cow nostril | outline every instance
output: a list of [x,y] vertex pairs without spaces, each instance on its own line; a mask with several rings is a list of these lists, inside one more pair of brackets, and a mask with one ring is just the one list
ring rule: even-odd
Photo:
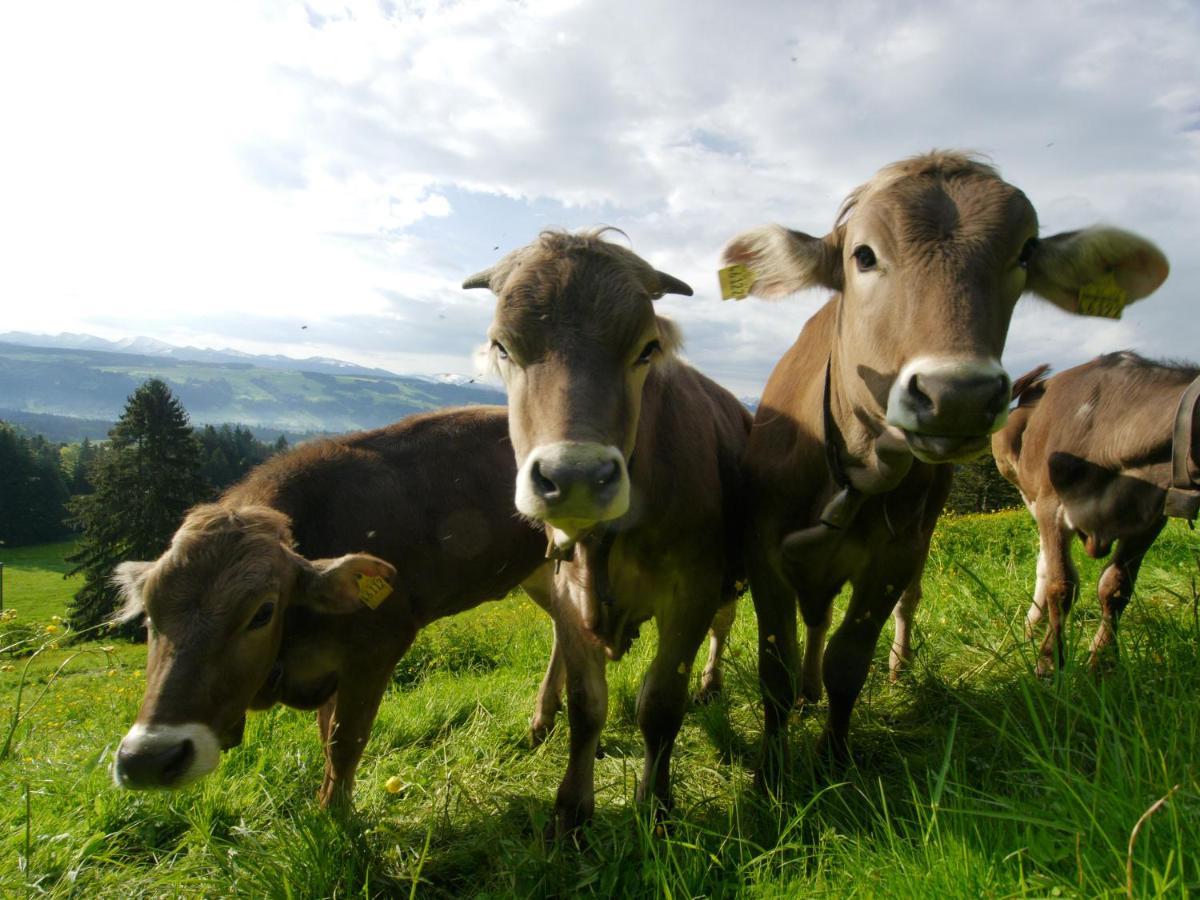
[[919,374],[913,374],[909,380],[907,387],[907,392],[911,400],[917,408],[927,410],[932,408],[934,404],[932,398],[922,389]]
[[987,407],[990,414],[997,417],[1008,405],[1011,399],[1011,384],[1010,380],[1006,374],[1002,374],[996,377],[996,389],[990,402]]
[[596,481],[599,486],[606,486],[618,479],[620,472],[620,467],[616,461],[609,459],[600,464],[596,476]]
[[184,775],[195,757],[194,743],[189,739],[185,739],[164,755],[164,762],[162,770],[163,782],[169,784],[174,782]]
[[539,462],[535,462],[531,468],[530,473],[533,484],[538,494],[545,499],[551,500],[556,498],[561,494],[557,484],[543,473]]

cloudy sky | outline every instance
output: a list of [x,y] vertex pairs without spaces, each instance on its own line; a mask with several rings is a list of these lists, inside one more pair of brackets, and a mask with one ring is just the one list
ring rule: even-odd
[[719,249],[737,231],[773,220],[817,234],[828,230],[842,195],[888,161],[937,146],[983,151],[1034,201],[1045,234],[1101,221],[1134,229],[1160,242],[1174,266],[1165,289],[1114,323],[1074,319],[1027,298],[1014,321],[1005,362],[1016,373],[1047,359],[1063,366],[1109,349],[1133,347],[1161,355],[1200,357],[1200,9],[1196,2],[860,3],[561,0],[546,2],[129,3],[37,3],[6,7],[0,46],[0,331],[81,331],[111,338],[146,335],[177,343],[304,356],[329,355],[404,372],[470,372],[492,311],[489,295],[459,290],[461,280],[548,226],[618,225],[642,256],[695,286],[697,296],[660,301],[684,325],[689,359],[741,395],[757,395],[776,360],[823,298],[814,292],[779,303],[720,303],[715,274]]

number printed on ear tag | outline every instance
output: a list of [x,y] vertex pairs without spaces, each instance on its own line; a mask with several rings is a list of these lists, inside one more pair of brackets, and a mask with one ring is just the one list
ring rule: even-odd
[[721,291],[722,299],[743,299],[748,296],[756,278],[755,272],[741,264],[735,264],[718,270],[718,275]]
[[1086,315],[1114,319],[1120,319],[1127,300],[1127,293],[1118,285],[1114,274],[1109,272],[1090,284],[1083,286],[1079,292],[1078,308],[1080,313]]
[[362,603],[374,611],[392,592],[392,588],[385,578],[378,576],[371,576],[359,575],[358,582],[359,599]]

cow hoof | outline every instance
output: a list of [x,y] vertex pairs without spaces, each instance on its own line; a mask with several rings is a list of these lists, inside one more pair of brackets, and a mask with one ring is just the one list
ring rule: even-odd
[[830,775],[837,775],[845,771],[851,763],[851,757],[848,739],[825,731],[819,740],[816,749],[815,762],[818,769]]
[[703,682],[693,696],[693,702],[695,705],[702,706],[710,704],[721,696],[723,689],[720,680],[714,680]]
[[528,736],[531,748],[537,748],[547,740],[554,727],[553,719],[549,722],[536,721],[531,725]]

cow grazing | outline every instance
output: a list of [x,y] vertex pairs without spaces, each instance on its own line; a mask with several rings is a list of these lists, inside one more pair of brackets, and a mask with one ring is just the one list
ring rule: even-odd
[[489,334],[491,356],[508,388],[510,434],[517,461],[516,502],[521,513],[545,525],[552,554],[560,558],[551,604],[558,644],[566,664],[570,745],[568,769],[557,793],[555,823],[560,834],[590,817],[594,808],[594,757],[607,711],[605,658],[618,659],[630,646],[642,621],[655,619],[659,645],[638,698],[638,719],[645,741],[645,765],[637,799],[657,798],[659,810],[670,806],[669,757],[685,711],[690,670],[699,646],[719,610],[727,630],[741,570],[740,459],[751,419],[733,396],[676,358],[680,337],[674,324],[656,315],[652,301],[666,293],[691,295],[691,288],[596,233],[548,233],[465,282],[464,288],[489,287],[499,298]]
[[[356,769],[392,669],[425,624],[505,595],[521,582],[544,605],[549,586],[542,534],[515,514],[510,491],[515,470],[504,408],[476,407],[414,416],[386,428],[307,444],[265,462],[214,503],[191,509],[166,552],[155,562],[124,562],[116,575],[127,600],[125,618],[146,615],[149,638],[146,692],[135,724],[120,744],[114,764],[114,780],[125,787],[179,787],[215,768],[220,751],[240,743],[247,709],[264,709],[277,702],[305,709],[316,708],[327,768],[319,796],[323,805],[349,803]],[[387,578],[394,590],[371,610],[360,598],[359,577]]]
[[[950,486],[949,463],[981,452],[1006,416],[1011,384],[999,362],[1014,304],[1028,290],[1071,312],[1089,309],[1096,292],[1132,301],[1151,293],[1167,275],[1167,261],[1152,244],[1127,232],[1100,227],[1041,238],[1030,201],[991,167],[960,153],[935,152],[888,166],[849,196],[830,234],[820,238],[771,225],[733,238],[724,251],[725,264],[746,267],[754,295],[772,299],[814,286],[836,293],[811,319],[772,373],[761,399],[744,462],[752,521],[746,560],[760,629],[760,670],[765,706],[766,776],[777,775],[786,747],[786,723],[798,691],[808,703],[828,692],[829,714],[821,744],[836,757],[846,756],[851,709],[865,681],[878,636],[889,613],[897,607],[897,667],[908,658],[906,611],[915,607],[930,535]],[[822,653],[834,597],[847,581],[854,590],[844,619]],[[797,666],[796,599],[808,631],[802,663]]]
[[[1079,535],[1090,557],[1103,558],[1116,547],[1097,584],[1102,619],[1091,645],[1090,664],[1095,668],[1113,641],[1120,616],[1130,600],[1142,560],[1166,522],[1164,504],[1172,479],[1173,432],[1183,393],[1200,374],[1197,367],[1154,363],[1130,351],[1104,355],[1049,378],[1043,365],[1016,381],[1013,393],[1017,404],[1004,427],[992,437],[993,454],[1000,472],[1019,489],[1039,529],[1039,551],[1035,594],[1025,622],[1029,637],[1048,611],[1049,625],[1039,654],[1038,671],[1044,674],[1063,661],[1062,629],[1080,587],[1070,550],[1072,532]],[[1191,480],[1200,480],[1200,418],[1194,405],[1183,414],[1191,419],[1183,452],[1191,448]]]

